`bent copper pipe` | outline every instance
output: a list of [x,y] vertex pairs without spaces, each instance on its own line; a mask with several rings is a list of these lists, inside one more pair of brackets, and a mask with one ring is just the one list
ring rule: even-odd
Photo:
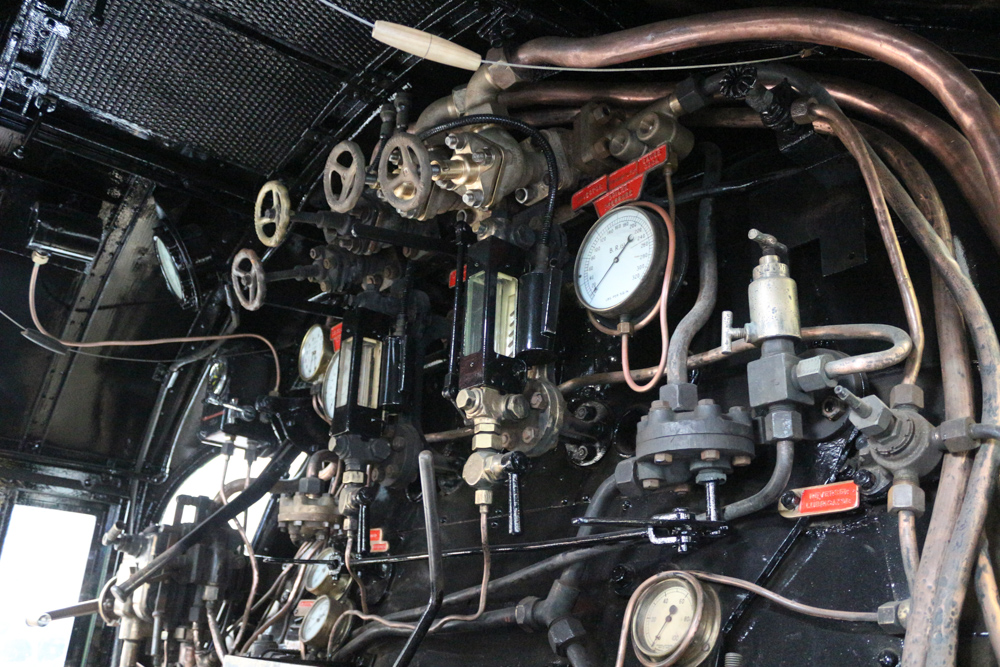
[[[995,440],[986,440],[980,446],[974,460],[962,506],[954,522],[949,543],[946,547],[933,608],[929,650],[925,664],[929,667],[942,667],[956,664],[958,622],[975,558],[975,554],[985,521],[989,502],[995,490],[1000,464],[1000,447]],[[981,297],[945,245],[894,175],[874,153],[873,158],[887,199],[947,284],[966,321],[979,361],[982,380],[982,423],[991,423],[1000,417],[1000,342]]]
[[529,41],[517,48],[511,59],[513,63],[578,67],[604,67],[667,53],[731,42],[782,40],[821,44],[850,50],[870,56],[894,67],[916,79],[941,102],[969,140],[983,168],[994,202],[1000,202],[1000,107],[974,75],[958,60],[935,44],[904,29],[885,22],[845,12],[806,8],[756,8],[712,13],[654,23],[597,37],[581,38],[545,37]]
[[[907,626],[903,657],[903,667],[923,667],[928,647],[931,613],[945,548],[962,503],[973,460],[968,453],[945,453],[938,488],[915,583],[911,588],[911,610]],[[931,274],[946,420],[974,415],[972,372],[963,319],[947,287],[938,272]],[[952,236],[947,213],[932,179],[909,151],[893,138],[881,131],[861,123],[856,123],[863,135],[900,178],[906,187],[915,197],[915,202],[949,249],[952,250]],[[977,590],[981,591],[984,584],[977,575]]]
[[573,82],[543,82],[523,85],[499,93],[498,98],[499,103],[511,109],[535,106],[562,106],[583,105],[589,102],[612,102],[623,105],[645,105],[666,97],[673,93],[677,84],[672,82],[634,84],[630,83],[619,84],[611,83]]
[[945,167],[969,203],[995,246],[1000,250],[1000,211],[994,202],[980,163],[966,138],[945,121],[916,105],[892,93],[861,83],[829,76],[816,76],[842,107],[904,132],[919,142]]
[[535,127],[545,127],[568,124],[573,122],[580,113],[580,108],[556,108],[526,111],[511,115],[516,119]]
[[[838,376],[861,372],[871,372],[888,368],[903,361],[911,351],[912,344],[907,333],[896,327],[879,324],[848,324],[801,328],[802,341],[824,340],[829,341],[883,341],[893,343],[888,350],[835,360],[826,365],[827,374]],[[698,368],[719,362],[732,356],[758,349],[752,344],[742,340],[732,342],[732,353],[724,353],[721,347],[689,356],[686,363],[689,369]],[[620,383],[625,381],[623,372],[617,371],[577,377],[558,385],[559,391],[565,394],[585,386]],[[633,380],[642,381],[650,378],[656,373],[657,367],[632,370]]]
[[826,122],[856,160],[871,197],[879,229],[901,297],[913,346],[912,352],[906,360],[903,383],[915,384],[919,373],[924,347],[924,334],[920,310],[915,291],[889,211],[874,164],[869,155],[866,143],[856,128],[839,109],[823,104],[809,104],[810,112],[820,120]]

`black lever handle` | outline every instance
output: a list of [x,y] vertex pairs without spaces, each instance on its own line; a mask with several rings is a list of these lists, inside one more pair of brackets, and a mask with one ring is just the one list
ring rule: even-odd
[[376,494],[375,488],[370,486],[360,487],[356,493],[355,498],[358,506],[357,523],[357,532],[355,541],[357,545],[356,552],[359,555],[367,555],[370,551],[370,536],[368,514],[368,507],[374,499]]

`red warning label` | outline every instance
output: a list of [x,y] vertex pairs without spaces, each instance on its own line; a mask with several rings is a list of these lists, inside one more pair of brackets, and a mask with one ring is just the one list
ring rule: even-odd
[[803,489],[798,509],[799,515],[813,515],[846,511],[856,509],[859,505],[860,499],[859,488],[852,480],[838,483],[819,486]]
[[343,325],[342,323],[338,323],[331,328],[330,335],[330,339],[333,345],[334,351],[339,351],[342,343],[342,333]]

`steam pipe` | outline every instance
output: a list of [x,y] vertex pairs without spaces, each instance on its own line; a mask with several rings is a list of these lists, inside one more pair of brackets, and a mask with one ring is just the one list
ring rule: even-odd
[[[720,521],[731,521],[748,515],[770,506],[777,501],[788,484],[791,476],[794,460],[794,442],[789,440],[781,440],[776,443],[776,462],[771,476],[765,486],[757,493],[749,497],[726,506],[722,509]],[[699,519],[706,518],[699,515]]]
[[66,618],[73,618],[98,613],[100,602],[98,599],[92,599],[62,608],[42,613],[36,618],[26,618],[25,621],[28,626],[35,627],[46,627],[50,622]]
[[511,58],[512,63],[577,67],[603,67],[689,49],[734,42],[782,40],[821,44],[855,51],[889,64],[916,79],[941,102],[969,140],[986,176],[994,204],[1000,201],[1000,107],[975,76],[958,60],[935,44],[904,29],[885,22],[840,11],[805,8],[755,8],[713,13],[659,22],[602,36],[583,38],[546,37],[532,40],[518,47]]
[[499,93],[498,98],[499,103],[511,109],[535,106],[581,106],[590,102],[611,102],[623,105],[646,105],[669,96],[676,88],[676,83],[668,82],[634,84],[628,83],[555,82],[547,82],[523,84]]
[[434,471],[433,454],[430,450],[423,450],[419,456],[419,470],[421,485],[428,558],[429,600],[425,609],[394,663],[394,667],[407,667],[411,661],[431,626],[442,605],[444,594],[444,579],[440,540],[440,522],[437,506],[437,488]]
[[[671,384],[679,384],[687,381],[688,349],[695,335],[709,320],[715,307],[718,289],[718,268],[713,220],[714,200],[706,197],[700,202],[697,238],[700,269],[700,285],[695,304],[676,327],[669,346],[667,362],[667,382]],[[713,144],[704,144],[705,156],[705,174],[702,185],[706,188],[710,188],[718,184],[721,176],[721,151]]]

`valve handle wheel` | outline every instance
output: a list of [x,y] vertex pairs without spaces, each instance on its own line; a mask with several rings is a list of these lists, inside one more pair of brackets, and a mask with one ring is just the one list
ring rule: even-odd
[[231,272],[232,284],[239,302],[246,310],[255,311],[262,307],[266,294],[266,280],[263,268],[259,258],[253,250],[244,248],[237,253],[233,261]]
[[[325,197],[330,210],[339,213],[346,213],[353,209],[359,200],[365,186],[365,159],[360,147],[353,141],[342,141],[332,149],[327,159],[323,174],[323,182]],[[339,189],[335,190],[336,183],[334,176],[340,179]]]
[[412,134],[398,133],[387,141],[378,168],[378,181],[382,192],[387,202],[399,211],[404,213],[417,211],[424,205],[430,193],[432,181],[432,175],[429,152],[421,140]]
[[[290,198],[287,188],[278,181],[269,181],[261,188],[256,199],[254,219],[255,229],[258,238],[265,246],[276,247],[284,241],[288,231],[291,219],[291,205]],[[270,197],[271,206],[265,206]]]

